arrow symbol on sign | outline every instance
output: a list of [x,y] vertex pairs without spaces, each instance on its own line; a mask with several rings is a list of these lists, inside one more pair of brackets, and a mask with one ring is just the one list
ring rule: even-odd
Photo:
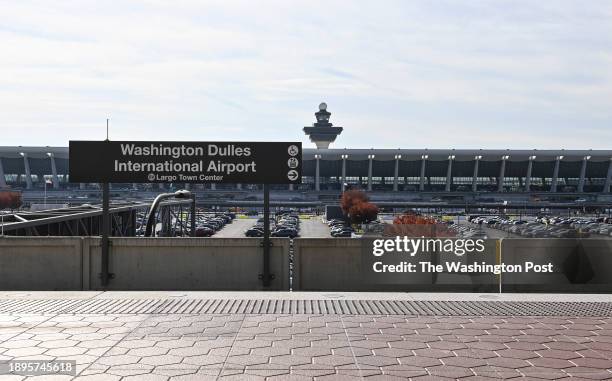
[[298,172],[295,170],[290,170],[287,175],[289,180],[291,181],[295,181],[298,177]]

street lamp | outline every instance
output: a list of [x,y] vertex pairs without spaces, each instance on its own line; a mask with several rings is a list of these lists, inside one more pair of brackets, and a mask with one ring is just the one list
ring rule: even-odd
[[[47,206],[47,179],[46,179],[43,174],[44,190],[44,207],[46,210]],[[46,154],[49,158],[53,158],[53,153],[49,152],[46,153]]]
[[195,238],[195,194],[187,190],[178,190],[173,193],[163,193],[158,195],[154,200],[151,206],[147,219],[145,234],[145,238],[146,237],[156,236],[153,228],[155,224],[155,218],[158,206],[162,201],[170,198],[183,199],[192,199],[191,212],[191,236]]
[[529,160],[532,161],[536,159],[538,157],[534,155],[530,156],[529,155]]
[[348,154],[342,154],[341,157],[344,161],[345,160],[348,158]]
[[395,160],[398,160],[402,158],[402,155],[401,154],[397,154],[394,156]]
[[423,160],[427,160],[428,159],[428,155],[422,155],[421,158]]
[[456,156],[454,155],[449,155],[448,158],[450,160],[454,160]]
[[185,199],[190,198],[192,197],[192,193],[190,191],[183,189],[182,190],[178,190],[175,192],[174,193],[174,197],[178,199]]
[[475,160],[481,160],[483,156],[481,155],[477,155],[476,157],[475,155]]
[[503,157],[502,155],[502,160],[507,160],[511,157],[508,155],[504,155]]

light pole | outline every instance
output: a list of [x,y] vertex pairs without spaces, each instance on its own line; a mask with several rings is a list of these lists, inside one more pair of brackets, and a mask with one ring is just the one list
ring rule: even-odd
[[50,181],[48,180],[43,176],[44,186],[44,207],[46,210],[47,206],[47,185],[48,185]]
[[343,193],[346,189],[347,184],[346,181],[346,161],[348,157],[348,154],[343,154],[341,155],[342,161],[342,191]]
[[191,235],[193,238],[195,235],[195,198],[190,191],[184,190],[179,190],[173,193],[163,193],[158,195],[155,199],[151,206],[151,208],[147,217],[147,220],[145,232],[145,237],[155,236],[155,232],[154,227],[157,208],[162,201],[169,198],[184,199],[192,198]]
[[315,191],[320,191],[320,160],[322,156],[319,154],[315,154],[314,157],[316,161],[315,176]]

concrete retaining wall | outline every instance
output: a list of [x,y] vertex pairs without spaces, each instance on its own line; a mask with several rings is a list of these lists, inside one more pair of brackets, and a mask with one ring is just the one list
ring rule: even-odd
[[[262,286],[258,276],[263,270],[263,250],[260,246],[261,239],[236,238],[111,238],[110,271],[116,275],[109,283],[109,290],[261,290]],[[362,240],[353,239],[299,238],[294,241],[294,267],[293,290],[309,291],[498,291],[500,277],[490,274],[408,274],[402,284],[387,284],[372,281],[364,276],[364,270],[369,270],[372,264],[364,263],[362,252]],[[0,241],[0,290],[93,290],[102,289],[98,275],[100,271],[100,237],[2,237]],[[501,260],[508,265],[530,261],[541,264],[551,262],[556,270],[551,274],[505,274],[500,278],[504,292],[540,291],[559,292],[612,292],[612,240],[586,239],[504,239],[501,245]],[[271,272],[275,275],[270,290],[289,290],[289,239],[274,238],[271,253]],[[494,250],[495,241],[490,241],[484,254],[478,257],[449,258],[467,263],[477,260],[497,264],[499,260]],[[448,256],[432,254],[406,259],[410,262],[436,259],[440,261],[449,260]]]
[[[490,274],[477,275],[414,273],[410,274],[388,273],[373,277],[365,273],[370,272],[371,264],[364,261],[363,249],[364,241],[360,239],[342,238],[335,239],[317,238],[299,238],[294,241],[294,270],[293,289],[303,291],[460,291],[464,292],[475,291],[492,291],[497,289],[497,277]],[[456,257],[452,255],[442,255],[438,253],[418,254],[414,257],[406,256],[402,257],[402,261],[416,264],[420,261],[430,261],[436,264],[436,259],[440,261],[455,260],[465,262],[476,260],[475,256]],[[487,244],[487,251],[483,254],[479,254],[478,260],[495,263],[495,241],[491,240]]]
[[[258,290],[262,288],[258,275],[263,272],[263,251],[259,239],[199,238],[111,238],[110,272],[115,274],[115,278],[111,280],[108,289],[113,290]],[[56,237],[50,238],[28,237],[0,237],[0,290],[96,290],[102,288],[99,277],[101,259],[100,238],[90,237]],[[289,290],[288,263],[289,239],[272,239],[270,268],[275,277],[271,284],[271,290]]]
[[5,290],[82,290],[84,286],[83,275],[83,258],[82,253],[83,239],[78,237],[1,237],[0,242],[0,289]]
[[[111,242],[110,271],[116,275],[109,283],[109,289],[114,290],[258,290],[262,288],[258,275],[263,272],[263,250],[258,239],[205,238],[115,238]],[[288,269],[288,259],[289,239],[272,239],[270,266],[275,278],[271,284],[271,290],[289,290]],[[89,256],[90,270],[89,278],[92,289],[101,289],[100,279],[96,276],[100,271],[101,256],[100,239],[90,239],[84,251]]]
[[539,264],[553,263],[553,273],[525,273],[515,274],[505,273],[501,277],[490,273],[474,274],[462,274],[442,273],[435,275],[428,273],[398,274],[383,274],[373,281],[364,275],[364,270],[368,271],[371,263],[364,263],[362,252],[363,240],[346,238],[333,240],[327,239],[298,239],[294,240],[295,272],[293,290],[312,291],[413,291],[497,292],[500,288],[507,292],[612,292],[612,239],[503,239],[501,246],[501,258],[496,254],[495,240],[487,240],[484,253],[457,257],[452,254],[420,254],[412,258],[407,256],[401,259],[407,262],[430,261],[434,263],[442,263],[446,261],[458,261],[466,264],[474,262],[485,262],[490,265],[502,262],[506,264],[524,264],[527,260]]
[[612,292],[612,239],[556,239],[534,238],[519,238],[517,239],[503,239],[502,244],[502,261],[507,264],[523,264],[528,261],[538,264],[553,263],[553,273],[522,273],[518,274],[507,273],[502,276],[502,286],[504,291],[511,292],[541,291],[560,292]]
[[323,290],[330,291],[362,291],[365,287],[362,276],[361,241],[357,239],[343,238],[334,239],[320,238],[300,238],[294,240],[294,266],[293,289],[303,291]]

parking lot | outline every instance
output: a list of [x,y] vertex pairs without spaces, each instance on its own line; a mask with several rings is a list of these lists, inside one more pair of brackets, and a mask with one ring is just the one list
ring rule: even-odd
[[228,224],[215,234],[215,237],[220,238],[240,238],[244,237],[244,231],[248,229],[254,225],[257,219],[254,218],[235,218],[232,223]]
[[[514,237],[535,238],[608,238],[612,237],[612,222],[606,217],[577,217],[547,216],[529,217],[521,220],[503,218],[499,216],[487,216],[485,217],[470,217],[466,223],[475,226],[481,226],[488,232],[490,238]],[[499,233],[500,237],[496,237]]]
[[492,239],[509,238],[513,238],[520,237],[519,235],[505,231],[491,228],[485,225],[481,226],[475,226],[466,220],[460,220],[459,224],[462,225],[468,226],[477,230],[483,229],[481,230],[487,238]]
[[301,226],[300,237],[305,238],[330,238],[330,230],[328,226],[323,222],[320,216],[313,216],[312,218],[306,219],[301,219]]
[[[329,228],[322,220],[321,216],[313,216],[304,215],[300,216],[299,237],[304,238],[331,238]],[[226,225],[214,235],[214,237],[221,238],[245,238],[245,231],[254,226],[261,215],[257,216],[243,216],[241,215],[235,219],[232,223]]]
[[[549,218],[546,223],[537,220],[533,217],[526,217],[524,224],[514,225],[512,220],[504,220],[494,216],[489,216],[496,222],[489,224],[485,222],[481,224],[470,222],[467,218],[459,217],[454,221],[457,227],[458,236],[470,235],[485,236],[490,239],[532,237],[571,237],[574,232],[578,232],[583,237],[588,236],[595,238],[608,238],[612,232],[612,224],[604,222],[596,222],[586,219],[563,219],[559,217]],[[325,223],[322,216],[302,214],[299,218],[299,238],[331,238],[329,226]],[[245,238],[245,232],[257,224],[257,220],[262,218],[262,215],[254,216],[239,215],[230,223],[223,226],[214,236],[220,238]],[[391,224],[391,220],[382,218],[384,222]]]

